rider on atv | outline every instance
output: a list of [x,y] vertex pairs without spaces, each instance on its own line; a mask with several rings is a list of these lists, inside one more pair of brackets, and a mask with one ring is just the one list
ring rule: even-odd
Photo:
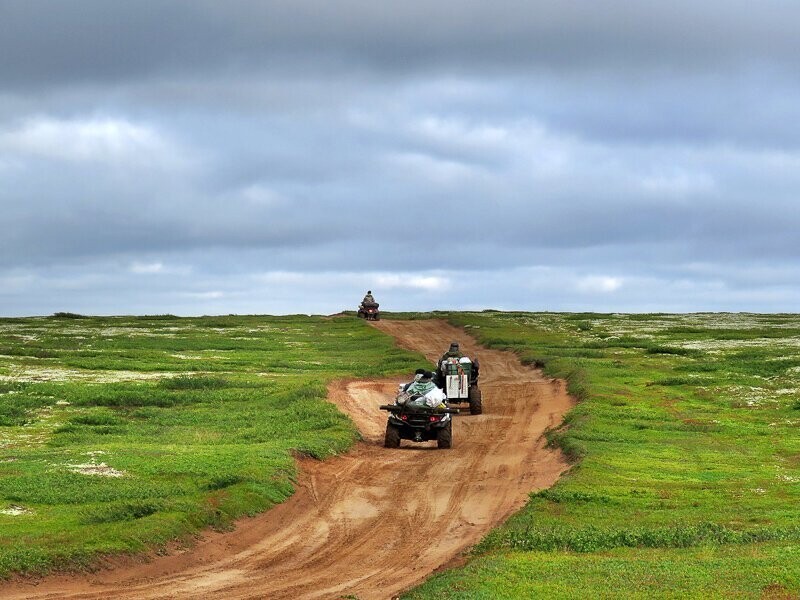
[[[444,374],[442,366],[444,362],[451,358],[460,359],[466,357],[460,350],[459,342],[452,341],[449,348],[442,356],[437,363],[436,374],[436,382],[440,387],[444,387]],[[477,380],[479,368],[479,363],[477,359],[472,361],[474,372],[474,378]]]
[[469,402],[470,408],[470,414],[482,414],[482,395],[478,386],[479,364],[477,358],[471,359],[460,352],[458,341],[454,341],[447,352],[442,356],[437,364],[436,373],[436,384],[444,390],[449,402],[454,403]]
[[438,363],[439,364],[449,358],[461,358],[465,355],[459,351],[459,342],[453,341],[450,345],[449,350],[444,353],[440,359]]
[[367,307],[372,306],[377,304],[372,294],[371,290],[368,290],[362,301],[361,306],[363,307]]
[[452,414],[459,413],[458,409],[451,409],[447,404],[447,395],[432,382],[434,374],[426,370],[417,370],[422,372],[417,374],[414,382],[406,385],[400,385],[394,404],[380,406],[381,409],[389,412],[384,443],[387,448],[398,448],[402,439],[418,442],[437,440],[437,448],[452,448]]
[[373,320],[375,321],[380,320],[380,314],[378,310],[379,306],[372,295],[371,291],[368,291],[358,308],[357,315],[360,318],[364,318],[368,320]]

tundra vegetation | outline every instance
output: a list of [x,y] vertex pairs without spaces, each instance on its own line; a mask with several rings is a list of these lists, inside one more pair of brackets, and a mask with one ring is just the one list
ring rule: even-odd
[[[407,594],[407,598],[635,597],[740,597],[797,598],[800,590],[800,316],[743,314],[633,315],[610,314],[486,313],[437,314],[466,329],[485,345],[516,352],[524,362],[542,367],[547,375],[566,378],[579,403],[560,428],[550,432],[549,440],[575,461],[572,469],[553,488],[532,494],[527,506],[473,549],[474,559],[464,568],[443,572]],[[486,399],[487,412],[491,412],[491,398]]]
[[351,422],[325,399],[327,383],[336,378],[377,376],[409,371],[423,358],[395,347],[393,340],[353,318],[271,317],[225,317],[203,318],[149,317],[85,318],[65,312],[49,318],[0,319],[0,577],[15,573],[41,573],[56,567],[78,567],[106,554],[156,549],[174,540],[186,539],[203,527],[226,528],[236,517],[258,513],[292,494],[295,452],[321,458],[346,450],[358,436]]

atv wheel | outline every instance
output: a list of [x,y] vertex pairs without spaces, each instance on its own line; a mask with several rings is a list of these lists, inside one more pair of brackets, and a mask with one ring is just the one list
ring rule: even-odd
[[448,449],[452,447],[452,420],[448,422],[447,426],[442,428],[438,430],[437,435],[437,444],[438,448],[443,449]]
[[400,429],[395,425],[388,423],[386,429],[384,446],[387,448],[399,448],[401,439],[400,434]]
[[380,316],[376,314],[377,315],[375,315],[373,320],[375,321],[379,321],[380,320]]
[[469,388],[468,397],[469,406],[471,415],[478,415],[482,413],[482,397],[481,390],[476,386],[478,385],[474,385]]

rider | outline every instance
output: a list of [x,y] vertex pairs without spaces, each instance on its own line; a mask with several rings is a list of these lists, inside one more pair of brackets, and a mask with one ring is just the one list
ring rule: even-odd
[[371,290],[368,290],[363,300],[362,301],[362,306],[367,307],[373,305],[377,304],[376,303],[372,294]]
[[453,341],[450,345],[449,350],[443,354],[438,363],[438,365],[450,358],[455,358],[459,359],[464,357],[463,353],[460,352],[459,347],[459,342]]
[[[448,351],[444,353],[437,363],[436,378],[438,384],[440,384],[440,387],[444,387],[444,379],[445,381],[443,364],[450,358],[460,359],[466,356],[460,351],[459,342],[453,341],[450,345]],[[473,366],[473,378],[477,379],[479,368],[479,363],[477,358],[471,361]]]

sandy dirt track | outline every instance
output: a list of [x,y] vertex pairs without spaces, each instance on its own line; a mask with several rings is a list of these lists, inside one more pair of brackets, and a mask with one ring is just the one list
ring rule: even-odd
[[433,361],[456,339],[467,354],[480,357],[484,415],[459,415],[453,422],[453,450],[436,450],[436,443],[414,444],[405,440],[398,451],[381,447],[387,415],[376,407],[391,400],[399,380],[354,381],[330,387],[330,399],[353,419],[365,438],[350,453],[324,461],[302,460],[297,492],[288,501],[255,518],[241,520],[233,533],[209,533],[191,549],[142,564],[129,564],[90,575],[49,577],[41,581],[0,585],[1,598],[333,598],[354,595],[361,599],[388,598],[422,581],[435,570],[450,563],[523,504],[529,492],[552,485],[568,465],[559,452],[546,448],[541,433],[558,423],[573,404],[562,381],[546,379],[540,373],[522,365],[513,354],[481,348],[465,332],[440,321],[380,321],[375,326],[396,338],[400,346],[420,351]]

